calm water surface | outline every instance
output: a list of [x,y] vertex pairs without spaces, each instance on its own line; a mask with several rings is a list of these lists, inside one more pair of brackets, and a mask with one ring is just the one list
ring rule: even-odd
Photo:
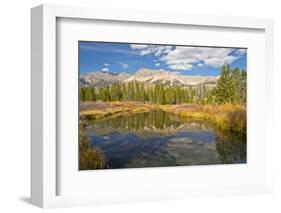
[[197,165],[218,164],[246,163],[246,139],[238,136],[230,132],[222,132],[215,129],[210,123],[203,121],[187,120],[181,119],[173,114],[157,110],[145,113],[125,114],[112,118],[102,119],[104,120],[87,121],[87,126],[84,133],[90,140],[93,148],[98,147],[105,155],[107,160],[108,168],[131,168],[148,167],[171,166]]

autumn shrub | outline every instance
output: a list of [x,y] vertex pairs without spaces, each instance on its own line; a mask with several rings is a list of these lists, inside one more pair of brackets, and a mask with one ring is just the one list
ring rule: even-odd
[[79,161],[79,169],[82,170],[83,170],[102,169],[106,167],[106,163],[104,154],[98,149],[96,148],[88,148],[88,149],[81,151],[80,150]]
[[246,107],[244,106],[232,104],[224,104],[222,105],[210,105],[204,106],[203,111],[204,112],[206,113],[206,117],[210,120],[214,122],[216,124],[222,129],[227,129],[227,130],[239,132],[243,134],[246,133]]
[[223,130],[228,130],[238,132],[242,134],[246,134],[246,107],[241,105],[230,104],[228,103],[229,104],[215,105],[197,105],[186,107],[184,107],[180,110],[179,115],[187,118],[202,119],[208,120],[215,124],[217,127]]
[[79,140],[79,169],[82,170],[86,170],[99,169],[106,168],[106,159],[103,153],[100,149],[96,148],[90,146],[90,143],[83,133],[83,125],[80,121]]

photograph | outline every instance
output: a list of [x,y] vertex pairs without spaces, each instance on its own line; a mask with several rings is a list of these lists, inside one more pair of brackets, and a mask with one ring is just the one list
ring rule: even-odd
[[77,102],[79,118],[78,124],[79,134],[78,140],[79,152],[78,170],[88,170],[159,167],[234,164],[247,164],[247,47],[201,46],[167,44],[129,43],[94,41],[78,41],[78,83],[79,93]]

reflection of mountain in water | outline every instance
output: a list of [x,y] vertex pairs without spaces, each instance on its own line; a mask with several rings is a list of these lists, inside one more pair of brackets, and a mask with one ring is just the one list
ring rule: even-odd
[[246,163],[246,145],[245,140],[228,132],[219,132],[213,128],[210,124],[203,121],[185,121],[172,114],[161,111],[153,111],[145,113],[140,113],[96,121],[90,122],[86,129],[87,136],[91,138],[92,145],[101,149],[107,158],[109,168],[126,168],[145,167],[168,166],[191,165],[222,164],[221,163]]
[[183,120],[173,114],[169,113],[159,110],[153,110],[149,112],[141,113],[126,114],[112,118],[100,120],[92,122],[88,129],[90,132],[94,132],[99,135],[104,135],[111,134],[117,132],[125,134],[126,133],[134,133],[140,137],[145,137],[170,135],[174,134],[179,131],[202,131],[213,130],[212,126],[205,122],[201,121]]

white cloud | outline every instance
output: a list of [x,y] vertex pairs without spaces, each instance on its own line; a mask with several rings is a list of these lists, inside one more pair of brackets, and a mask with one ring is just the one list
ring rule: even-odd
[[130,45],[131,48],[139,51],[139,55],[144,56],[142,55],[153,54],[158,57],[162,55],[163,54],[167,53],[172,50],[173,47],[172,46],[162,45]]
[[148,47],[148,45],[136,44],[132,44],[129,46],[133,49],[140,50],[144,49]]
[[172,50],[172,46],[156,46],[154,55],[157,56],[161,56],[163,54],[170,52]]
[[160,63],[156,63],[155,65],[156,67],[160,66]]
[[145,48],[147,49],[142,49],[139,54],[141,55],[145,55],[150,54],[154,52],[154,49],[152,48]]
[[224,65],[229,64],[236,60],[246,53],[246,49],[221,48],[201,47],[174,46],[162,45],[131,45],[131,48],[136,50],[139,55],[144,56],[142,55],[152,54],[155,56],[156,60],[154,58],[155,66],[159,66],[160,65],[158,61],[164,62],[169,68],[177,70],[190,70],[194,67],[202,67],[206,65],[213,67],[220,67]]
[[175,70],[188,70],[192,69],[193,66],[190,64],[172,64],[174,65],[169,65],[168,67]]
[[238,55],[242,55],[246,53],[247,49],[238,49],[237,52]]
[[234,61],[240,57],[238,55],[234,55],[235,49],[227,48],[215,48],[193,47],[176,47],[161,58],[161,60],[168,64],[171,69],[179,69],[184,70],[182,69],[186,68],[186,70],[190,70],[193,66],[194,65],[201,66],[204,64],[214,67],[219,67],[223,65],[232,63]]
[[130,66],[128,64],[121,62],[120,63],[121,67],[124,69],[128,68]]
[[227,56],[219,57],[214,57],[205,59],[205,63],[209,65],[214,67],[218,67],[222,66],[226,64],[230,64],[231,63],[237,59],[237,56],[231,55],[225,55]]
[[104,67],[103,69],[102,67],[102,71],[106,71],[104,72],[109,71],[109,68],[108,67]]
[[109,67],[111,65],[108,63],[104,63],[105,68],[106,67]]

